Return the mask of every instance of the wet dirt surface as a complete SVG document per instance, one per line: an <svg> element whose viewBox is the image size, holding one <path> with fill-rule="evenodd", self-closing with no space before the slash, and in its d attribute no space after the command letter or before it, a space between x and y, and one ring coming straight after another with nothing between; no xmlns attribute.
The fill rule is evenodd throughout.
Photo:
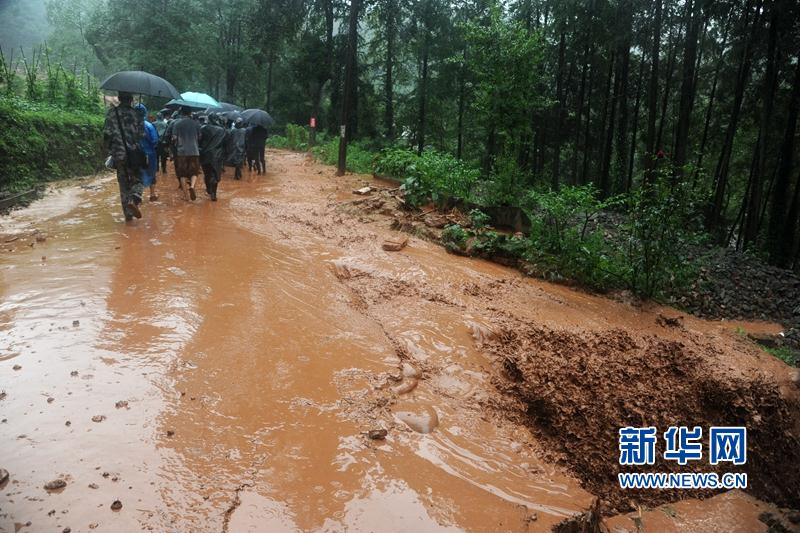
<svg viewBox="0 0 800 533"><path fill-rule="evenodd" d="M0 222L0 467L10 474L0 487L0 531L139 531L335 531L544 530L589 507L594 497L566 463L555 464L553 443L537 435L509 406L496 341L506 325L524 323L551 330L597 334L624 327L636 340L645 335L717 346L714 357L744 376L765 375L786 395L795 394L790 370L737 335L735 327L771 332L775 326L706 322L686 317L677 328L657 324L658 315L678 313L656 307L643 309L525 278L515 271L482 261L452 256L434 244L413 237L401 252L383 251L382 243L399 235L390 229L393 206L365 209L351 192L364 184L365 177L333 178L333 169L312 163L299 153L271 152L268 174L220 183L220 202L184 203L169 176L161 180L161 202L144 204L144 219L127 225L122 222L113 178L97 178L64 188ZM691 500L675 530L713 518L714 524L736 526L729 509L754 518L768 506L748 496L719 505ZM51 492L43 487L58 478L67 485ZM386 439L369 439L369 431L387 429ZM620 515L619 529L631 525Z"/></svg>

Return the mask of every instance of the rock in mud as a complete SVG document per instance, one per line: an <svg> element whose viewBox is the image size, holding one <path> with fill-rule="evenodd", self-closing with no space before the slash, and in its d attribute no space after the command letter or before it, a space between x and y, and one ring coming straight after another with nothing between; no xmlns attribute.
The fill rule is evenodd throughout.
<svg viewBox="0 0 800 533"><path fill-rule="evenodd" d="M4 391L0 391L0 400L2 400L6 398L7 396L6 392Z"/></svg>
<svg viewBox="0 0 800 533"><path fill-rule="evenodd" d="M106 421L106 416L104 415L94 415L91 420L96 423L99 423L104 421L105 419Z"/></svg>
<svg viewBox="0 0 800 533"><path fill-rule="evenodd" d="M418 384L418 379L407 379L398 385L394 386L391 391L398 395L402 395L407 394L411 392L416 388Z"/></svg>
<svg viewBox="0 0 800 533"><path fill-rule="evenodd" d="M79 374L77 370L73 370L75 371L71 371L70 376L73 377L77 377Z"/></svg>
<svg viewBox="0 0 800 533"><path fill-rule="evenodd" d="M370 439L375 440L384 440L389 433L389 432L384 429L371 429L367 435Z"/></svg>
<svg viewBox="0 0 800 533"><path fill-rule="evenodd" d="M98 489L99 487L99 485L95 483L91 483L87 486L91 489Z"/></svg>
<svg viewBox="0 0 800 533"><path fill-rule="evenodd" d="M428 434L432 432L439 424L439 420L438 415L435 409L429 406L424 406L421 410L409 411L400 411L395 413L396 417L417 433Z"/></svg>
<svg viewBox="0 0 800 533"><path fill-rule="evenodd" d="M67 484L65 480L61 479L56 479L49 482L44 485L44 489L48 491L54 491L59 490L65 488Z"/></svg>
<svg viewBox="0 0 800 533"><path fill-rule="evenodd" d="M17 364L15 364L12 368L12 370L17 371L21 370L21 365Z"/></svg>
<svg viewBox="0 0 800 533"><path fill-rule="evenodd" d="M360 195L366 195L372 192L373 191L372 187L367 186L359 189L353 190L353 194Z"/></svg>
<svg viewBox="0 0 800 533"><path fill-rule="evenodd" d="M402 373L404 377L409 378L413 378L417 379L420 378L421 374L419 370L410 364L405 361L402 366Z"/></svg>
<svg viewBox="0 0 800 533"><path fill-rule="evenodd" d="M408 237L397 237L385 240L382 246L383 250L387 251L396 252L403 250L407 246L409 241Z"/></svg>
<svg viewBox="0 0 800 533"><path fill-rule="evenodd" d="M683 316L673 317L668 317L662 314L659 314L656 319L656 323L661 326L667 328L683 328Z"/></svg>
<svg viewBox="0 0 800 533"><path fill-rule="evenodd" d="M117 401L115 404L115 408L117 409L128 408L128 401L124 401L120 400L122 401Z"/></svg>
<svg viewBox="0 0 800 533"><path fill-rule="evenodd" d="M167 437L173 437L175 435L175 431L173 430L168 430L166 433Z"/></svg>
<svg viewBox="0 0 800 533"><path fill-rule="evenodd" d="M123 506L121 501L119 500L115 500L111 505L111 510L116 511L117 511L121 510Z"/></svg>
<svg viewBox="0 0 800 533"><path fill-rule="evenodd" d="M0 485L1 485L6 482L9 478L9 473L6 469L0 468Z"/></svg>
<svg viewBox="0 0 800 533"><path fill-rule="evenodd" d="M62 531L62 533L71 533L71 528L69 527L65 527Z"/></svg>

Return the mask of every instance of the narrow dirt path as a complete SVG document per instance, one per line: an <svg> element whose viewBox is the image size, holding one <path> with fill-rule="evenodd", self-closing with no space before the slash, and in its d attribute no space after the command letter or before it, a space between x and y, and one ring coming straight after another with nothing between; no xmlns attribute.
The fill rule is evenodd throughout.
<svg viewBox="0 0 800 533"><path fill-rule="evenodd" d="M352 202L365 177L333 178L333 170L293 153L271 152L268 175L221 183L221 201L182 202L170 177L162 180L162 202L145 205L145 218L131 225L121 223L113 179L104 177L66 188L0 222L0 463L10 478L0 486L0 531L61 531L66 526L75 531L278 531L287 530L428 531L451 530L506 531L545 530L592 505L591 484L570 474L568 453L531 431L502 382L505 359L527 372L516 349L502 353L497 340L522 325L590 335L624 330L634 344L648 338L713 347L726 372L745 378L764 374L785 389L793 387L786 368L738 338L731 325L684 319L680 329L658 325L658 317L675 311L638 308L532 280L494 264L451 256L436 245L414 238L402 252L383 251L395 214L390 204ZM718 525L761 527L756 517L769 506L741 493L731 493L666 514L670 526L683 531L712 515ZM67 482L64 488L48 492L42 487L56 478ZM386 439L369 439L369 431L387 429ZM620 516L616 523L635 528L633 518ZM115 499L123 503L121 511L110 510Z"/></svg>

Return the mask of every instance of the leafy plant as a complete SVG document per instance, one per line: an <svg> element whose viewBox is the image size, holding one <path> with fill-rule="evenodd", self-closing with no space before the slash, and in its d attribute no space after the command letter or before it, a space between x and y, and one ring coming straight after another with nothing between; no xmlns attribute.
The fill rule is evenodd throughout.
<svg viewBox="0 0 800 533"><path fill-rule="evenodd" d="M704 240L705 236L701 229L701 201L688 183L676 183L669 174L669 169L665 166L652 183L646 183L626 197L624 205L627 216L620 228L622 239L618 246L619 260L623 268L622 273L630 289L646 297L658 296L671 286L681 286L693 276L696 266L690 254L690 249Z"/></svg>
<svg viewBox="0 0 800 533"><path fill-rule="evenodd" d="M374 169L376 173L403 180L403 188L407 203L413 206L419 206L430 200L439 205L444 205L454 199L469 199L473 188L479 177L480 171L449 154L427 149L421 156L407 149L393 148L382 151L375 161Z"/></svg>
<svg viewBox="0 0 800 533"><path fill-rule="evenodd" d="M761 348L766 352L781 360L791 366L797 366L799 360L797 352L788 347L767 347L762 345Z"/></svg>

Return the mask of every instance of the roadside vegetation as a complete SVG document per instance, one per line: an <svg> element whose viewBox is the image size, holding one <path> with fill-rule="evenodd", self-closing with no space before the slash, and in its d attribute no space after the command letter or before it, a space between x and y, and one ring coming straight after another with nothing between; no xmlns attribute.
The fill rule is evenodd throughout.
<svg viewBox="0 0 800 533"><path fill-rule="evenodd" d="M64 66L62 62L52 60L46 47L39 47L31 57L4 55L0 52L0 153L4 154L0 162L0 198L32 190L44 182L79 175L85 175L101 169L104 158L102 143L103 110L96 83L91 76L83 75Z"/></svg>

